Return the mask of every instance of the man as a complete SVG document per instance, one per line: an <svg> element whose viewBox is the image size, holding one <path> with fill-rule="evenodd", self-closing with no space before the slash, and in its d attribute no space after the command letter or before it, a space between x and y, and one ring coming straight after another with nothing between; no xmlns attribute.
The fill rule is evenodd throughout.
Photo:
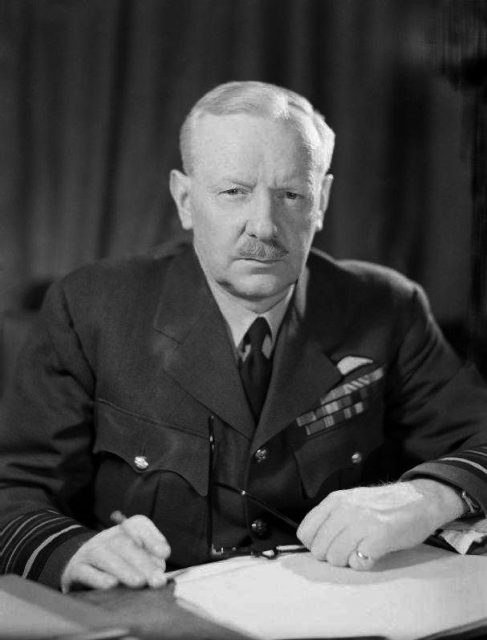
<svg viewBox="0 0 487 640"><path fill-rule="evenodd" d="M93 587L162 585L165 566L184 566L224 556L226 548L251 546L260 549L301 540L319 560L365 570L387 552L417 545L449 520L484 511L487 505L487 390L473 368L463 366L442 338L419 287L391 270L356 262L338 262L310 248L314 235L321 229L333 179L328 173L335 138L323 119L304 98L284 89L258 82L236 82L217 87L198 102L182 126L181 144L184 172L172 171L169 184L183 227L194 231L194 247L167 247L151 256L84 267L51 288L46 299L37 331L21 357L19 378L7 399L0 442L1 568L68 590L78 583ZM114 526L111 516L116 511L125 513Z"/></svg>

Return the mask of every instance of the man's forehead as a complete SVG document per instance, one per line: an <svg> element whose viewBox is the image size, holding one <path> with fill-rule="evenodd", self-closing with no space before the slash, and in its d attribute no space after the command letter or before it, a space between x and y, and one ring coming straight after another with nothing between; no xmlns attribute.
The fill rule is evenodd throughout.
<svg viewBox="0 0 487 640"><path fill-rule="evenodd" d="M245 133L252 130L257 132L266 130L273 126L278 129L284 134L288 131L291 135L297 133L314 145L320 145L319 135L314 124L310 118L297 112L290 117L275 117L245 112L237 112L229 114L222 114L202 113L194 119L192 135L196 138L216 135L225 138L231 138L232 134Z"/></svg>
<svg viewBox="0 0 487 640"><path fill-rule="evenodd" d="M284 119L278 119L245 113L225 115L202 114L195 122L192 136L194 160L206 163L214 159L224 158L226 163L237 166L243 160L255 160L272 146L274 163L285 165L293 160L306 165L315 164L317 154L321 154L320 140L312 122ZM299 153L299 161L294 157Z"/></svg>

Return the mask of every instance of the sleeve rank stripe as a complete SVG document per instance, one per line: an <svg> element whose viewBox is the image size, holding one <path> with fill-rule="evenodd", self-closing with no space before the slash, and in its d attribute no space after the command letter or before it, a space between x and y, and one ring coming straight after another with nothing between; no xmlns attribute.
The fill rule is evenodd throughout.
<svg viewBox="0 0 487 640"><path fill-rule="evenodd" d="M487 468L487 452L476 449L466 449L455 452L451 455L444 456L439 459L441 460L453 457L460 458L464 460L475 462L486 468Z"/></svg>
<svg viewBox="0 0 487 640"><path fill-rule="evenodd" d="M4 558L0 565L4 573L11 572L23 575L26 564L32 557L32 563L36 561L37 552L46 546L45 541L57 534L63 534L67 531L74 531L75 528L77 533L84 528L71 519L49 510L43 510L33 513L25 514L11 523L17 525L14 531L12 526L3 531L0 537L0 557ZM49 554L43 554L43 558L47 558Z"/></svg>
<svg viewBox="0 0 487 640"><path fill-rule="evenodd" d="M12 544L16 544L10 553L10 559L7 563L6 568L7 572L10 568L10 565L16 563L17 556L24 555L24 552L28 544L31 545L36 544L36 541L40 538L42 539L54 526L58 526L58 523L65 523L65 518L45 519L31 527L23 537L16 536L11 538ZM17 531L18 535L21 532Z"/></svg>
<svg viewBox="0 0 487 640"><path fill-rule="evenodd" d="M17 559L23 555L23 551L27 545L32 544L34 540L38 539L39 535L44 533L47 527L51 528L52 517L46 517L46 514L40 513L29 514L25 519L5 542L3 548L3 552L5 559L5 572L19 572L19 567L17 567Z"/></svg>
<svg viewBox="0 0 487 640"><path fill-rule="evenodd" d="M23 538L23 532L26 528L27 533L24 537L29 536L29 524L32 531L32 523L34 523L34 528L36 528L39 518L43 516L44 521L52 519L51 512L41 511L32 513L24 514L15 519L6 527L3 530L0 537L0 556L4 558L4 562L0 564L4 567L3 571L5 574L10 567L17 548L22 542Z"/></svg>
<svg viewBox="0 0 487 640"><path fill-rule="evenodd" d="M17 533L33 519L37 516L36 515L28 514L27 520L25 520L26 516L24 513L11 521L1 530L0 535L0 550L2 553L0 556L4 554L5 549L8 545L9 541L14 537L9 534L13 529ZM19 522L23 524L17 526ZM22 523L22 519L24 522Z"/></svg>
<svg viewBox="0 0 487 640"><path fill-rule="evenodd" d="M467 458L453 456L449 456L440 458L437 462L446 463L457 463L453 466L465 467L469 470L475 469L478 476L478 472L487 475L487 468Z"/></svg>
<svg viewBox="0 0 487 640"><path fill-rule="evenodd" d="M461 453L462 456L469 454L473 456L473 457L478 456L487 458L487 452L474 449L470 450L462 450Z"/></svg>
<svg viewBox="0 0 487 640"><path fill-rule="evenodd" d="M45 564L45 562L51 553L51 547L56 546L78 533L83 528L77 524L72 524L66 528L51 535L32 553L25 566L21 576L35 580L38 578Z"/></svg>

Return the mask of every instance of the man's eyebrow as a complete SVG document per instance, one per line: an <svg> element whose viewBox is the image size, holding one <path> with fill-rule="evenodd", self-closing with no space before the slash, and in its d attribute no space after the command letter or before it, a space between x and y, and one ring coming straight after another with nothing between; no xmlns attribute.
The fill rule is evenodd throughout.
<svg viewBox="0 0 487 640"><path fill-rule="evenodd" d="M294 173L277 178L272 188L275 189L288 189L293 187L297 188L303 185L303 184L310 188L313 184L313 180L312 171L304 173ZM238 177L234 175L229 174L227 175L223 175L210 183L210 188L213 190L217 190L222 188L229 184L235 185L251 189L255 186L255 183L242 177Z"/></svg>
<svg viewBox="0 0 487 640"><path fill-rule="evenodd" d="M251 182L244 179L235 177L235 176L228 175L226 176L222 176L216 180L211 183L212 188L220 188L224 185L230 184L234 184L245 187L250 188L253 186Z"/></svg>
<svg viewBox="0 0 487 640"><path fill-rule="evenodd" d="M305 184L310 187L313 183L313 178L311 172L307 173L303 174L291 174L280 178L279 183L284 186L300 185Z"/></svg>

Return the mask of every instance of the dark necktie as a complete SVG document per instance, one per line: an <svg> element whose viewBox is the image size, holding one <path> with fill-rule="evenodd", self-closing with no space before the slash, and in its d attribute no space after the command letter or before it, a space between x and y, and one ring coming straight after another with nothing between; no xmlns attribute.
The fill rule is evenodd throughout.
<svg viewBox="0 0 487 640"><path fill-rule="evenodd" d="M272 367L272 363L271 359L266 358L262 351L262 347L265 337L270 334L270 328L265 318L259 317L253 323L248 330L244 337L244 346L251 344L245 360L240 364L240 373L245 392L255 418L257 422L267 393Z"/></svg>

